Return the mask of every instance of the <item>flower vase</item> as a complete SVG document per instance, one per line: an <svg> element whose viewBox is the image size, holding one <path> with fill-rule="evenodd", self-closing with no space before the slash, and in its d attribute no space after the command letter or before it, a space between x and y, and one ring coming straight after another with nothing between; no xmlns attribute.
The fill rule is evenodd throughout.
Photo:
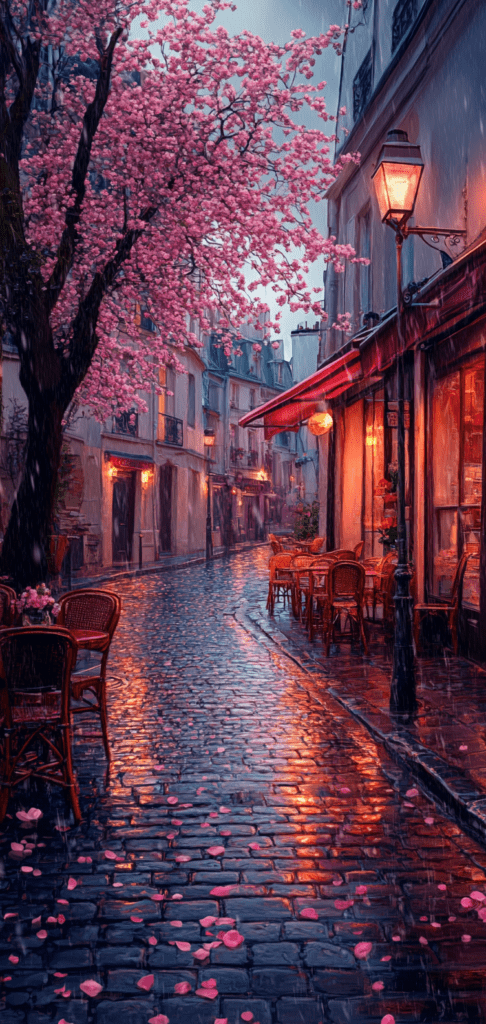
<svg viewBox="0 0 486 1024"><path fill-rule="evenodd" d="M49 610L47 609L37 609L32 608L24 610L22 614L22 626L33 626L50 625L52 621Z"/></svg>

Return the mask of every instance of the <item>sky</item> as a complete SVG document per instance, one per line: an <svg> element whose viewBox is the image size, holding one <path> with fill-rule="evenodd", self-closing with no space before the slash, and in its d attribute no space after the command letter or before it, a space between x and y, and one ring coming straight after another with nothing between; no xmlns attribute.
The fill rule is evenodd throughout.
<svg viewBox="0 0 486 1024"><path fill-rule="evenodd" d="M345 0L235 0L237 10L221 12L217 22L223 24L231 34L235 35L246 29L262 37L264 41L283 44L289 40L292 29L302 28L308 37L327 31L330 24L343 24L347 10ZM337 108L341 60L330 47L316 61L314 76L316 81L326 80L327 84L324 95L328 112L335 115ZM280 336L284 338L286 357L291 355L290 332L307 318L302 312L293 314L285 307L282 312ZM316 226L322 233L326 234L326 202L321 202L311 212ZM323 263L319 261L310 269L308 280L312 287L323 287ZM277 311L272 290L266 289L264 294L272 315ZM207 0L193 0L191 8L199 12ZM312 127L322 127L322 123L316 117L313 122L309 122ZM309 323L314 323L315 317L310 313L307 317ZM333 132L330 124L329 133Z"/></svg>

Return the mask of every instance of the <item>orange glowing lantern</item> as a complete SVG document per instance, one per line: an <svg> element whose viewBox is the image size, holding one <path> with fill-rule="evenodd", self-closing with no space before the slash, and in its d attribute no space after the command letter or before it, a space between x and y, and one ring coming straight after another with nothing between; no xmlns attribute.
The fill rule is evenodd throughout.
<svg viewBox="0 0 486 1024"><path fill-rule="evenodd" d="M332 415L328 412L315 412L309 419L307 425L310 432L315 436L320 436L325 434L330 431L333 425L333 420Z"/></svg>
<svg viewBox="0 0 486 1024"><path fill-rule="evenodd" d="M386 222L395 221L400 224L406 222L413 213L419 186L424 166L421 155L420 146L410 143L406 132L399 130L388 131L386 142L382 146L377 165L372 177L382 221Z"/></svg>

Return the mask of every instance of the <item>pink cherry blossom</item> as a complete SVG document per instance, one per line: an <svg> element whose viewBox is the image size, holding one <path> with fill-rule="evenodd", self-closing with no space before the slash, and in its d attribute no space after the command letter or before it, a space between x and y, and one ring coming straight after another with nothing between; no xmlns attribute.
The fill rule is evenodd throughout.
<svg viewBox="0 0 486 1024"><path fill-rule="evenodd" d="M218 994L219 994L217 988L201 987L196 990L196 995L206 999L210 999L211 1000L217 998Z"/></svg>
<svg viewBox="0 0 486 1024"><path fill-rule="evenodd" d="M230 885L226 886L217 886L210 891L210 895L221 897L226 897L230 895L232 890L234 887Z"/></svg>
<svg viewBox="0 0 486 1024"><path fill-rule="evenodd" d="M381 1019L381 1024L395 1024L395 1019L393 1015L388 1013Z"/></svg>
<svg viewBox="0 0 486 1024"><path fill-rule="evenodd" d="M209 915L199 920L200 925L205 928L212 926L211 925L215 923L216 919L214 916Z"/></svg>
<svg viewBox="0 0 486 1024"><path fill-rule="evenodd" d="M71 877L68 879L67 888L70 892L71 891L75 889L77 887L78 883L74 878Z"/></svg>
<svg viewBox="0 0 486 1024"><path fill-rule="evenodd" d="M164 1014L159 1014L152 1017L148 1019L148 1024L169 1024L169 1018Z"/></svg>
<svg viewBox="0 0 486 1024"><path fill-rule="evenodd" d="M190 951L192 945L188 942L183 940L175 940L175 944L177 948L181 951L186 952Z"/></svg>
<svg viewBox="0 0 486 1024"><path fill-rule="evenodd" d="M372 990L378 992L383 991L384 987L384 982L379 980L377 981L372 983L372 987L371 985Z"/></svg>
<svg viewBox="0 0 486 1024"><path fill-rule="evenodd" d="M405 795L410 798L415 797L419 795L419 790L415 787L413 787L407 790Z"/></svg>
<svg viewBox="0 0 486 1024"><path fill-rule="evenodd" d="M317 911L313 908L303 908L300 912L300 917L307 919L314 920L318 920L318 915Z"/></svg>
<svg viewBox="0 0 486 1024"><path fill-rule="evenodd" d="M207 852L212 856L217 857L222 856L225 852L225 846L212 846L207 848Z"/></svg>
<svg viewBox="0 0 486 1024"><path fill-rule="evenodd" d="M253 1020L254 1018L254 1014L250 1011L244 1011L241 1015L241 1019L245 1021L245 1022L249 1022Z"/></svg>

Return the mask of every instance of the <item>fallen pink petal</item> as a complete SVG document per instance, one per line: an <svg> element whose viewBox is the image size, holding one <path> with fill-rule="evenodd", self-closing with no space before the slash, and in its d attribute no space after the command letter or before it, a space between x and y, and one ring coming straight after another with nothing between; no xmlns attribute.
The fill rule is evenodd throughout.
<svg viewBox="0 0 486 1024"><path fill-rule="evenodd" d="M72 891L77 887L78 883L74 878L70 877L67 884L67 890Z"/></svg>
<svg viewBox="0 0 486 1024"><path fill-rule="evenodd" d="M188 942L183 940L175 940L174 944L175 944L178 949L185 952L190 951L192 945Z"/></svg>
<svg viewBox="0 0 486 1024"><path fill-rule="evenodd" d="M305 919L314 920L318 920L318 915L317 911L313 908L303 908L300 912L299 916Z"/></svg>
<svg viewBox="0 0 486 1024"><path fill-rule="evenodd" d="M357 959L366 959L372 951L372 942L362 941L357 944L354 948L354 954Z"/></svg>
<svg viewBox="0 0 486 1024"><path fill-rule="evenodd" d="M234 949L238 947L243 944L244 940L244 936L235 929L232 929L225 933L222 940L225 946L230 949Z"/></svg>
<svg viewBox="0 0 486 1024"><path fill-rule="evenodd" d="M164 1014L159 1014L148 1019L148 1024L170 1024L169 1017Z"/></svg>
<svg viewBox="0 0 486 1024"><path fill-rule="evenodd" d="M82 992L89 996L89 997L94 998L103 990L103 986L94 980L90 979L83 982L79 986Z"/></svg>
<svg viewBox="0 0 486 1024"><path fill-rule="evenodd" d="M219 994L217 988L212 988L202 987L197 989L196 990L196 995L206 999L212 1000L218 997Z"/></svg>
<svg viewBox="0 0 486 1024"><path fill-rule="evenodd" d="M225 847L221 846L214 846L207 848L207 851L211 856L218 857L225 853Z"/></svg>
<svg viewBox="0 0 486 1024"><path fill-rule="evenodd" d="M210 895L221 897L226 897L230 895L234 887L230 885L226 886L217 886L210 891Z"/></svg>
<svg viewBox="0 0 486 1024"><path fill-rule="evenodd" d="M189 993L191 990L191 985L188 981L184 981L175 984L174 989L175 994L183 995Z"/></svg>
<svg viewBox="0 0 486 1024"><path fill-rule="evenodd" d="M137 986L144 991L148 992L153 986L155 978L153 974L149 974L137 980Z"/></svg>

